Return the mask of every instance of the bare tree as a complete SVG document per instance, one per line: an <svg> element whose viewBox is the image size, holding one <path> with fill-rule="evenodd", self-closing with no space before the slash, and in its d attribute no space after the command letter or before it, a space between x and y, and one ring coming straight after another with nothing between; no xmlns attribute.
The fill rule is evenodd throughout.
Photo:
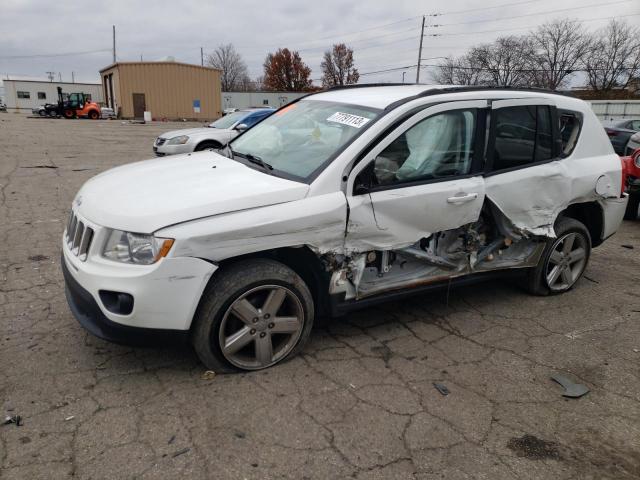
<svg viewBox="0 0 640 480"><path fill-rule="evenodd" d="M221 78L221 87L223 91L234 91L242 89L246 79L249 79L247 66L240 54L236 51L234 45L230 44L221 45L216 48L213 53L207 55L206 64L222 71Z"/></svg>
<svg viewBox="0 0 640 480"><path fill-rule="evenodd" d="M637 27L633 27L622 21L612 20L607 26L598 32L590 50L585 57L584 64L589 86L595 91L609 91L616 87L627 87L630 81L640 73L640 31Z"/></svg>
<svg viewBox="0 0 640 480"><path fill-rule="evenodd" d="M529 38L531 49L530 67L531 67L530 83L536 86L555 90L566 84L569 78L575 70L580 68L585 56L591 47L591 37L586 34L578 21L569 19L560 19L542 25L530 34Z"/></svg>
<svg viewBox="0 0 640 480"><path fill-rule="evenodd" d="M334 44L331 51L325 51L321 65L322 73L323 71L322 83L324 87L329 87L339 85L354 84L358 82L359 76L358 70L354 67L353 50L347 47L343 42L339 44Z"/></svg>
<svg viewBox="0 0 640 480"><path fill-rule="evenodd" d="M530 40L525 37L508 36L498 38L494 43L482 45L474 48L469 52L470 61L473 66L482 70L482 83L494 86L528 86L531 82L531 70L532 46Z"/></svg>
<svg viewBox="0 0 640 480"><path fill-rule="evenodd" d="M478 85L482 84L484 80L483 73L478 61L473 56L474 51L456 58L451 56L446 58L437 68L433 75L434 81L440 84L447 85Z"/></svg>

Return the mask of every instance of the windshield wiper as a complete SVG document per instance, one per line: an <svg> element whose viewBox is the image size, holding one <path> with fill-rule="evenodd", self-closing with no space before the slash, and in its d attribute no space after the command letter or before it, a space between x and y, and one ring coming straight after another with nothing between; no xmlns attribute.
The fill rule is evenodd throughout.
<svg viewBox="0 0 640 480"><path fill-rule="evenodd" d="M269 170L273 170L274 168L273 166L264 161L260 157L247 153L243 153L231 150L232 154L239 156L246 159L252 163L256 164L264 168Z"/></svg>

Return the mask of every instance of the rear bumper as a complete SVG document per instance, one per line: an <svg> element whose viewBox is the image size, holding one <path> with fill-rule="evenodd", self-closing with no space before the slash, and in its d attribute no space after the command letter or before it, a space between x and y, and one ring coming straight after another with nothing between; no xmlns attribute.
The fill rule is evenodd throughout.
<svg viewBox="0 0 640 480"><path fill-rule="evenodd" d="M623 219L628 201L628 194L625 193L621 198L608 198L601 201L601 205L603 210L603 214L604 222L602 239L606 239L611 236L617 231L621 224Z"/></svg>
<svg viewBox="0 0 640 480"><path fill-rule="evenodd" d="M69 271L63 256L61 265L65 282L65 295L71 311L80 324L88 331L95 336L114 343L129 345L174 344L185 343L188 337L188 331L182 330L173 330L133 327L116 323L110 320L105 316L92 295L75 280Z"/></svg>

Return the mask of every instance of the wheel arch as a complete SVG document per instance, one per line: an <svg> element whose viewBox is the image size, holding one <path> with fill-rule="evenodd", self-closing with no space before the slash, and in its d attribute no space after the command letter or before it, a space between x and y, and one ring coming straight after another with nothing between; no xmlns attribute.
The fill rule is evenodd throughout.
<svg viewBox="0 0 640 480"><path fill-rule="evenodd" d="M211 282L219 272L223 271L229 266L241 261L249 259L269 259L277 261L287 266L299 275L306 284L311 292L314 301L316 316L329 315L329 297L328 292L330 279L330 275L326 270L325 266L312 249L305 245L297 247L285 247L255 252L226 259L218 263L219 267L208 282Z"/></svg>
<svg viewBox="0 0 640 480"><path fill-rule="evenodd" d="M592 243L592 247L597 247L603 242L604 214L602 207L597 201L587 202L571 204L559 214L558 218L563 217L567 217L572 218L584 224L590 234Z"/></svg>
<svg viewBox="0 0 640 480"><path fill-rule="evenodd" d="M211 147L209 148L222 148L222 143L218 141L210 139L204 139L197 143L194 149L194 151L196 151L206 145L210 145Z"/></svg>

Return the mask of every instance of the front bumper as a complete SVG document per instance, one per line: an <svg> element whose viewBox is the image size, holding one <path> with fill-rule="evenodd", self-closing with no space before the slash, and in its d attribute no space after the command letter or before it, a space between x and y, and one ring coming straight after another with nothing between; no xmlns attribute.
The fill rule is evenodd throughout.
<svg viewBox="0 0 640 480"><path fill-rule="evenodd" d="M636 150L640 148L640 143L636 142L630 139L626 146L625 153L626 156L631 156L634 152Z"/></svg>
<svg viewBox="0 0 640 480"><path fill-rule="evenodd" d="M65 294L70 310L81 325L88 331L95 336L114 343L129 345L169 344L186 343L188 330L178 330L156 329L133 327L112 322L102 312L92 295L75 280L69 270L63 257L61 263L65 284Z"/></svg>
<svg viewBox="0 0 640 480"><path fill-rule="evenodd" d="M161 156L172 155L177 154L190 153L194 151L195 146L187 142L186 144L174 145L169 145L166 143L160 146L154 145L153 149L155 156Z"/></svg>
<svg viewBox="0 0 640 480"><path fill-rule="evenodd" d="M85 262L72 253L63 235L62 269L64 273L69 306L79 322L93 334L117 342L120 337L134 337L132 330L140 330L142 336L158 336L154 330L169 331L188 331L204 288L217 266L201 259L188 257L164 258L152 265L128 265L106 260L98 253L104 243L103 229L96 227L95 239ZM133 310L125 315L114 313L107 308L101 298L100 291L127 293L133 297Z"/></svg>

